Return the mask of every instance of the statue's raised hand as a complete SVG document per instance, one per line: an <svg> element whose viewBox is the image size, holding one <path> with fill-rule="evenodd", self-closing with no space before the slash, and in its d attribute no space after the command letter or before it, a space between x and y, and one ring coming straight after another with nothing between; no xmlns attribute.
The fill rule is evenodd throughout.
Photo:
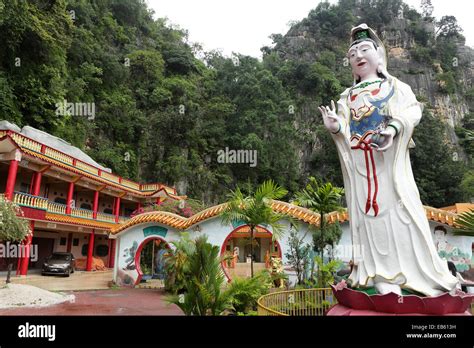
<svg viewBox="0 0 474 348"><path fill-rule="evenodd" d="M340 129L341 125L341 118L337 115L336 111L336 107L334 102L332 99L331 104L331 109L327 106L323 107L325 106L318 107L323 117L323 121L326 128L333 133L337 133Z"/></svg>

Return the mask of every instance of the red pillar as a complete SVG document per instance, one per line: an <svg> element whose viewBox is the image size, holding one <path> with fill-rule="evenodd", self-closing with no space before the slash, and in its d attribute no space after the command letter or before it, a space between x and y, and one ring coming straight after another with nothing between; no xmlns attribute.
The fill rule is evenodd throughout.
<svg viewBox="0 0 474 348"><path fill-rule="evenodd" d="M25 252L24 256L26 257L21 258L20 271L20 275L25 276L27 275L28 269L30 250L30 248L33 236L34 226L34 221L30 221L30 226L31 232L26 238L23 242L24 252Z"/></svg>
<svg viewBox="0 0 474 348"><path fill-rule="evenodd" d="M73 234L71 233L68 234L67 247L67 252L71 252L72 246L72 240Z"/></svg>
<svg viewBox="0 0 474 348"><path fill-rule="evenodd" d="M114 211L115 215L115 221L117 224L119 220L120 210L120 204L121 198L119 197L117 197L115 201L115 207Z"/></svg>
<svg viewBox="0 0 474 348"><path fill-rule="evenodd" d="M72 182L69 183L69 188L67 198L66 204L67 202L66 210L66 214L71 214L71 203L73 198L74 188L74 183Z"/></svg>
<svg viewBox="0 0 474 348"><path fill-rule="evenodd" d="M96 219L97 217L98 208L99 202L99 191L95 191L94 195L93 208L93 219Z"/></svg>
<svg viewBox="0 0 474 348"><path fill-rule="evenodd" d="M141 203L139 202L138 201L136 210L139 211L141 208Z"/></svg>
<svg viewBox="0 0 474 348"><path fill-rule="evenodd" d="M37 196L41 195L40 194L41 183L42 177L42 173L40 172L36 172L34 176L33 186L32 191L32 195Z"/></svg>
<svg viewBox="0 0 474 348"><path fill-rule="evenodd" d="M109 249L109 268L114 268L115 260L115 245L116 241L117 240L113 239L109 241L111 241L111 245Z"/></svg>
<svg viewBox="0 0 474 348"><path fill-rule="evenodd" d="M95 237L95 230L93 229L91 234L89 236L88 252L87 256L86 271L91 271L93 258L94 241Z"/></svg>
<svg viewBox="0 0 474 348"><path fill-rule="evenodd" d="M19 161L17 160L11 160L10 162L7 181L6 183L5 198L8 200L12 200L15 186L18 168L18 165Z"/></svg>
<svg viewBox="0 0 474 348"><path fill-rule="evenodd" d="M30 248L33 236L34 228L34 221L30 221L31 234L26 238L23 242L25 249L25 255L21 258L20 265L20 275L27 275L29 262L30 258ZM42 177L42 172L35 172L33 178L33 185L31 189L31 195L38 196L40 192L41 181Z"/></svg>

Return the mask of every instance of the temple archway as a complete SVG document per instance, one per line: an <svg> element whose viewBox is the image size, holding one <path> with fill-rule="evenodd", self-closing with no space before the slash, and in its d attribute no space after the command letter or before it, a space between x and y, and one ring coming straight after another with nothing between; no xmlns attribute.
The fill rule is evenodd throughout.
<svg viewBox="0 0 474 348"><path fill-rule="evenodd" d="M138 276L135 282L135 285L140 284L144 278L149 279L160 279L164 281L165 274L164 273L164 266L166 250L170 250L171 249L168 243L163 238L155 236L151 236L142 241L137 250L135 256L135 266Z"/></svg>
<svg viewBox="0 0 474 348"><path fill-rule="evenodd" d="M221 247L221 257L228 256L222 263L223 270L228 280L231 281L233 277L250 277L250 227L247 225L243 225L236 228L230 233L226 237ZM272 243L272 233L267 229L259 225L254 233L254 246L253 250L254 270L255 274L262 270L270 268L270 260L272 256L282 258L281 246L277 240Z"/></svg>

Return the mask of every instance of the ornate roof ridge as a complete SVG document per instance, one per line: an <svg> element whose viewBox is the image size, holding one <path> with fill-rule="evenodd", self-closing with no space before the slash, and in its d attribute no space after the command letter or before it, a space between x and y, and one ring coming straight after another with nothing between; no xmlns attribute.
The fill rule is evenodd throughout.
<svg viewBox="0 0 474 348"><path fill-rule="evenodd" d="M169 212L159 211L144 213L136 216L124 223L116 226L111 229L111 233L115 235L130 227L143 223L155 222L164 224L174 228L184 230L196 224L209 219L217 217L224 209L227 203L222 203L199 212L188 218L183 217ZM275 200L271 202L273 210L279 213L287 214L297 219L313 225L319 226L320 215L306 208L302 207L286 202ZM427 206L424 206L427 218L432 221L454 226L457 214L448 211ZM326 215L329 223L349 221L349 215L346 209L339 211L334 211Z"/></svg>

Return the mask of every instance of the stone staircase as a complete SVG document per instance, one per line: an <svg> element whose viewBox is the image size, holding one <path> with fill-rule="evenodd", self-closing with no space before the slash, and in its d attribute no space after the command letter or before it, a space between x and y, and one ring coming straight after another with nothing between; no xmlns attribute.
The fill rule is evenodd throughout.
<svg viewBox="0 0 474 348"><path fill-rule="evenodd" d="M244 278L249 278L251 274L251 268L250 263L236 263L234 268L227 268L227 270L231 278L231 279L235 277ZM254 274L256 274L260 271L265 269L265 263L260 263L254 262Z"/></svg>
<svg viewBox="0 0 474 348"><path fill-rule="evenodd" d="M146 289L160 289L164 288L164 281L159 279L150 279L145 282L137 285L136 284L135 288Z"/></svg>

